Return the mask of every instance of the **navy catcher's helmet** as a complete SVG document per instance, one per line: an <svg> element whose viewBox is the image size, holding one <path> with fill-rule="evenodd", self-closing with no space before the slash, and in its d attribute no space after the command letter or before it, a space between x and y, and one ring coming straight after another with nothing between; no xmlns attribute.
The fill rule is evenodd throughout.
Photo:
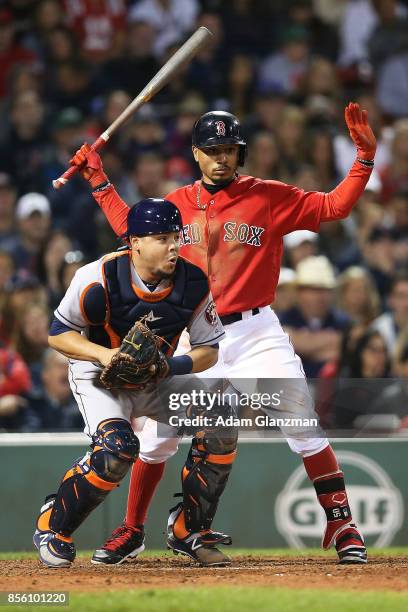
<svg viewBox="0 0 408 612"><path fill-rule="evenodd" d="M143 236L181 231L182 227L182 220L181 215L177 207L171 202L167 200L159 198L146 198L135 204L129 211L127 219L127 228L126 237L132 236Z"/></svg>
<svg viewBox="0 0 408 612"><path fill-rule="evenodd" d="M201 116L194 125L192 135L192 145L201 149L208 147L216 146L220 144L239 144L239 150L238 165L244 165L247 146L240 133L240 123L238 119L230 113L223 111L211 111Z"/></svg>

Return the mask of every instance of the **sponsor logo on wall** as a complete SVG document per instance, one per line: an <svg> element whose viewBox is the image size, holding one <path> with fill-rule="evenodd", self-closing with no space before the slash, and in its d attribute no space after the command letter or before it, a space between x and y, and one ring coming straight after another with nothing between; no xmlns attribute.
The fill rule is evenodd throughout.
<svg viewBox="0 0 408 612"><path fill-rule="evenodd" d="M385 470L374 460L356 452L344 451L335 453L344 472L353 519L359 526L369 546L382 547L390 545L403 522L404 510L402 495ZM292 474L276 499L275 508L275 519L278 530L290 546L300 548L319 545L324 531L326 520L324 512L317 501L314 489L307 477L302 464Z"/></svg>

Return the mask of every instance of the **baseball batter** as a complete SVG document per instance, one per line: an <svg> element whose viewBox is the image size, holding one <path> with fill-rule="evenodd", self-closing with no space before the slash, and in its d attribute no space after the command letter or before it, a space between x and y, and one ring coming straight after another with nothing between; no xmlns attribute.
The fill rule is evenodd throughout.
<svg viewBox="0 0 408 612"><path fill-rule="evenodd" d="M69 567L75 558L75 548L71 535L85 519L121 481L138 455L139 441L130 424L131 418L148 417L164 423L168 433L168 395L206 387L194 374L217 363L218 343L225 335L212 300L206 276L201 269L178 256L182 223L178 209L168 200L145 199L129 211L125 230L129 247L103 257L79 269L56 311L50 332L49 344L70 359L69 376L71 388L85 422L85 431L91 439L91 450L66 472L56 494L48 496L38 519L34 539L41 561L49 567ZM189 534L182 542L173 544L177 551L191 555L203 565L217 565L229 559L213 546L208 546L199 532L207 530L213 519L219 498L225 486L235 455L236 431L219 430L207 436L205 432L194 438L184 470L183 494L194 506L188 518ZM102 387L101 369L118 358L122 340L135 321L143 320L155 334L164 340L162 363L167 362L164 371L167 377L156 381L153 390L133 391L128 385L110 390ZM193 349L183 356L171 356L184 328L189 330ZM199 500L202 483L207 487L205 499ZM144 548L142 536L138 542L138 553ZM167 452L169 436L163 443L163 453ZM203 455L205 459L197 470L197 461ZM227 415L229 407L220 407ZM228 537L218 533L220 540ZM178 428L172 433L177 438Z"/></svg>
<svg viewBox="0 0 408 612"><path fill-rule="evenodd" d="M239 120L231 114L219 111L207 113L198 120L193 129L192 153L202 172L201 180L168 194L167 198L179 207L183 219L182 254L207 273L214 298L226 335L220 343L218 363L205 374L216 376L220 374L236 383L241 378L304 378L301 361L294 351L289 339L269 305L273 302L282 253L282 236L296 230L305 229L317 232L321 223L347 217L363 192L374 165L376 141L368 122L367 113L351 102L345 109L345 119L351 136L357 148L357 157L346 178L330 193L310 192L277 181L239 175L236 169L245 162L246 144L241 137ZM301 455L308 476L314 485L318 499L328 519L322 543L324 548L335 547L341 563L366 563L367 555L363 539L352 519L343 476L331 446L326 438L290 437L288 442L292 450ZM142 529L148 505L163 471L164 460L171 454L165 441L156 439L151 429L144 439L139 460L133 468L125 523L113 533L100 551L121 556L131 553L133 529ZM103 171L100 157L85 144L72 160L92 186L94 196L117 235L123 235L128 210ZM177 513L172 513L169 523L170 536L180 541L189 532L185 521L186 507L180 506Z"/></svg>

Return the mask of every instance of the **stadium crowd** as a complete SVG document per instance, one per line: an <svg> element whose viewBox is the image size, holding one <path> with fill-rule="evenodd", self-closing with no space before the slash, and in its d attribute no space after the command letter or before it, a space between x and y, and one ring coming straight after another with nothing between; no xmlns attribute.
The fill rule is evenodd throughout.
<svg viewBox="0 0 408 612"><path fill-rule="evenodd" d="M191 130L196 119L209 109L229 110L240 118L249 152L243 173L293 183L307 190L329 191L346 175L356 152L344 125L343 108L350 99L366 108L378 141L375 169L364 194L348 220L324 224L319 234L303 231L285 236L285 255L274 307L304 363L307 375L315 380L314 388L323 422L329 428L363 427L368 413L377 415L376 426L397 432L408 426L408 1L396 0L65 0L12 0L0 3L0 324L0 431L81 430L83 425L67 381L67 360L46 346L51 315L79 266L120 246L83 180L77 176L58 192L50 184L66 168L73 153L84 142L91 142L109 125L195 28L205 24L214 34L210 44L111 140L103 155L104 166L123 199L130 204L144 197L161 197L175 187L199 178L191 153Z"/></svg>

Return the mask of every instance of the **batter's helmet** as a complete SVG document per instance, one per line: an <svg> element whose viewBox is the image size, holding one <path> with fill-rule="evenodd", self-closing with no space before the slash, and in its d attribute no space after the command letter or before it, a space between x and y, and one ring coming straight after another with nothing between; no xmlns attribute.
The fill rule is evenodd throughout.
<svg viewBox="0 0 408 612"><path fill-rule="evenodd" d="M230 113L223 111L211 111L201 116L194 125L192 135L192 145L200 149L208 147L216 146L220 144L239 144L239 152L238 165L244 165L247 146L240 133L240 123L238 119Z"/></svg>
<svg viewBox="0 0 408 612"><path fill-rule="evenodd" d="M181 215L178 209L173 203L168 200L157 198L146 198L137 203L130 209L127 219L127 229L126 236L144 236L156 234L160 234L180 231L182 228L182 220Z"/></svg>

